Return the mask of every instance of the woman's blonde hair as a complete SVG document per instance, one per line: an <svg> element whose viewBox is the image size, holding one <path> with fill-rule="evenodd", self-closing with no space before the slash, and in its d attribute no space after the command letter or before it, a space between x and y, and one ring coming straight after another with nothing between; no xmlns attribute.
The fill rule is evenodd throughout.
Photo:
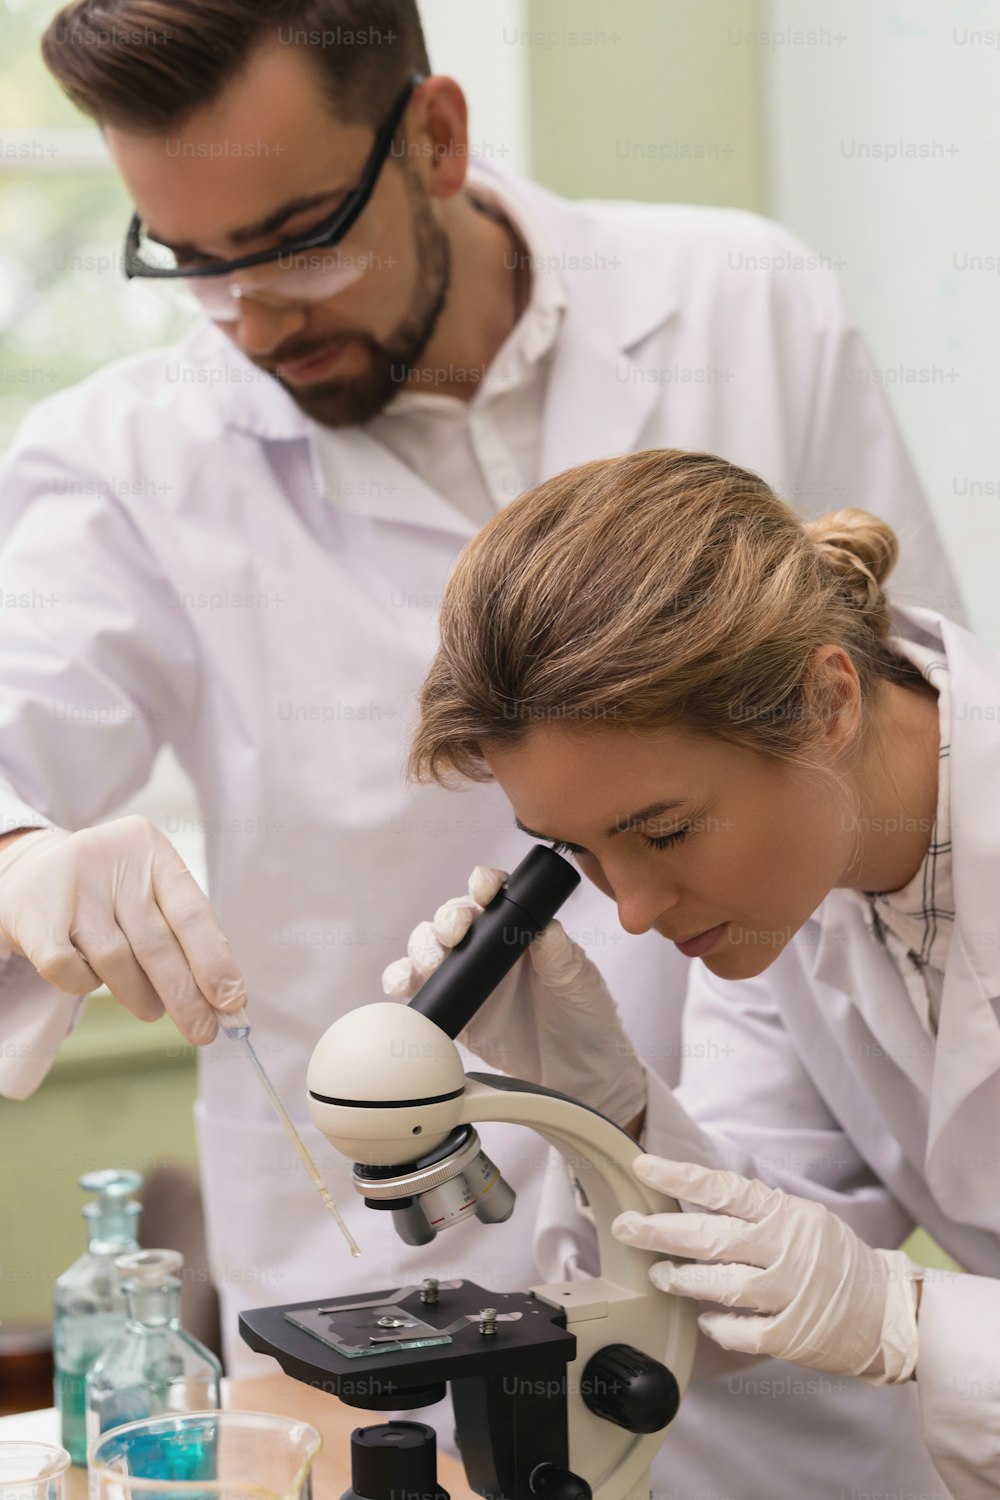
<svg viewBox="0 0 1000 1500"><path fill-rule="evenodd" d="M649 730L673 725L726 740L769 758L799 762L831 710L808 667L817 648L832 643L847 651L859 676L863 703L869 703L880 679L911 683L920 675L886 647L891 623L883 583L897 559L897 539L887 524L862 510L846 509L806 524L755 474L707 453L651 450L579 466L537 486L502 511L464 551L443 595L439 647L420 695L421 716L408 767L419 780L491 779L484 748L510 748L542 723Z"/></svg>

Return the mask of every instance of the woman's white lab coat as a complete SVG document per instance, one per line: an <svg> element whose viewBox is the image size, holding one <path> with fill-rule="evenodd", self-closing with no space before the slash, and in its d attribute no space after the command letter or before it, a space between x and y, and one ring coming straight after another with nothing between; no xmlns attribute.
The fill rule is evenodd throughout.
<svg viewBox="0 0 1000 1500"><path fill-rule="evenodd" d="M361 426L335 432L320 453L314 426L275 382L208 326L178 345L117 364L35 408L18 437L0 484L0 777L0 829L40 811L71 829L102 819L143 784L160 745L172 744L198 790L213 902L247 979L257 1043L285 1101L303 1119L306 1064L319 1034L343 1012L380 996L379 975L410 929L484 861L511 867L526 847L497 789L406 789L399 774L418 689L435 643L437 598L472 524ZM783 230L749 214L679 207L571 204L492 174L494 188L530 223L529 243L562 280L568 299L547 379L538 477L595 457L656 445L708 449L756 469L808 514L856 503L885 514L903 539L902 596L952 613L959 602L925 501L829 271ZM464 1274L500 1291L536 1279L526 1242L548 1155L523 1130L485 1131L492 1153L518 1185L519 1208L508 1225L452 1231L428 1250L408 1249L349 1193L343 1165L317 1144L366 1255L350 1263L241 1056L219 1043L201 1056L200 1144L210 1252L222 1297L229 1361L238 1369L261 1367L234 1333L240 1307L404 1283L428 1273ZM746 1454L783 1441L783 1464L766 1475L769 1498L890 1486L927 1490L910 1392L872 1392L833 1382L817 1394L691 1393L659 1488L681 1496L711 1487L745 1497ZM673 1075L686 964L660 938L625 939L612 906L590 889L567 908L567 926L597 958L655 1066ZM18 1098L38 1085L77 1008L15 958L0 966L0 1090ZM696 1464L684 1469L684 1428L711 1397Z"/></svg>
<svg viewBox="0 0 1000 1500"><path fill-rule="evenodd" d="M684 1019L685 1071L677 1097L653 1081L646 1140L649 1151L721 1164L826 1203L875 1244L895 1245L920 1224L971 1274L929 1273L922 1290L917 1381L927 1447L956 1500L995 1500L1000 1493L1000 655L951 622L924 610L904 611L906 633L945 653L950 675L951 710L950 789L955 924L949 950L936 1039L925 1029L889 954L869 930L862 905L850 893L835 890L772 966L752 980L726 984L696 964ZM700 1139L678 1115L677 1100L686 1104L707 1133Z"/></svg>

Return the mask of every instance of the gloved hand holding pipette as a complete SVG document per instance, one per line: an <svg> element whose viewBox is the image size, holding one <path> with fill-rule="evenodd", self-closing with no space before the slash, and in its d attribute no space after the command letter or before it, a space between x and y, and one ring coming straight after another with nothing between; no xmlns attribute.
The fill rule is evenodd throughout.
<svg viewBox="0 0 1000 1500"><path fill-rule="evenodd" d="M28 959L47 981L71 994L86 995L104 984L139 1019L153 1022L167 1012L186 1039L199 1046L215 1040L221 1022L227 1035L240 1042L324 1202L337 1221L355 1255L360 1254L316 1166L276 1094L250 1042L245 984L211 904L168 839L143 817L131 816L75 833L55 827L14 831L0 841L0 961L16 953Z"/></svg>
<svg viewBox="0 0 1000 1500"><path fill-rule="evenodd" d="M238 1009L247 1001L244 981L212 906L170 841L148 820L134 815L73 833L56 827L12 831L0 840L0 960L21 954L53 985L71 995L85 995L105 984L118 1001L141 1020L154 1021L167 1011L183 1036L196 1046L211 1042L217 1034L219 1013Z"/></svg>

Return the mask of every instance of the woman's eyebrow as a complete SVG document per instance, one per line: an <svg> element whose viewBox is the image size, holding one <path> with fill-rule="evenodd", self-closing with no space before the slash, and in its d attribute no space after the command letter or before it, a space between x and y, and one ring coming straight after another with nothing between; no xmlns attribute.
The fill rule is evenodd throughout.
<svg viewBox="0 0 1000 1500"><path fill-rule="evenodd" d="M684 806L688 799L676 799L652 804L631 814L627 819L618 819L606 832L607 837L613 837L622 832L671 810ZM515 815L515 826L530 837L545 842L569 842L564 840L559 840L554 836L537 832L527 827Z"/></svg>
<svg viewBox="0 0 1000 1500"><path fill-rule="evenodd" d="M606 831L606 836L610 838L636 825L650 820L668 811L684 806L688 799L675 799L652 804L631 814L626 819L617 819L614 825Z"/></svg>

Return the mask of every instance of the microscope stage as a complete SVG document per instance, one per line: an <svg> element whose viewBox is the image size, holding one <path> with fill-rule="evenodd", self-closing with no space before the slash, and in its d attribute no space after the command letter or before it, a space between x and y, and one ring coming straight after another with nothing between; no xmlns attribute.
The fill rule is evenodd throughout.
<svg viewBox="0 0 1000 1500"><path fill-rule="evenodd" d="M560 1380L576 1352L576 1337L565 1329L564 1314L541 1303L529 1292L495 1293L466 1280L439 1283L437 1303L423 1302L419 1286L246 1311L239 1316L241 1335L252 1349L273 1356L287 1374L356 1406L379 1410L413 1405L406 1396L427 1395L426 1405L442 1397L444 1383L472 1377L524 1376L527 1367L540 1380ZM482 1310L495 1309L495 1332L482 1332Z"/></svg>

